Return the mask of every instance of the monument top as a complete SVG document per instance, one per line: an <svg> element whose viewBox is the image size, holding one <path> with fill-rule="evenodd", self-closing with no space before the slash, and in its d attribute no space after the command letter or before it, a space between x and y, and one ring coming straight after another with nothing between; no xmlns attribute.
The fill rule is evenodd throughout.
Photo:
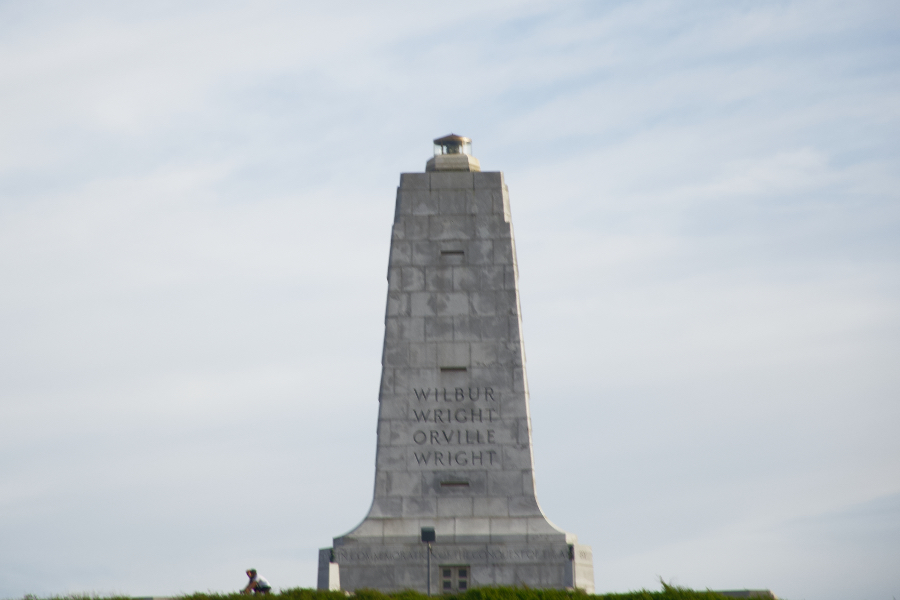
<svg viewBox="0 0 900 600"><path fill-rule="evenodd" d="M452 133L448 135L434 140L434 155L437 156L451 154L465 154L471 156L471 139L466 137L456 135Z"/></svg>
<svg viewBox="0 0 900 600"><path fill-rule="evenodd" d="M426 164L426 171L481 171L479 160L471 155L471 139L451 133L451 134L433 140L434 146L434 157L428 160Z"/></svg>

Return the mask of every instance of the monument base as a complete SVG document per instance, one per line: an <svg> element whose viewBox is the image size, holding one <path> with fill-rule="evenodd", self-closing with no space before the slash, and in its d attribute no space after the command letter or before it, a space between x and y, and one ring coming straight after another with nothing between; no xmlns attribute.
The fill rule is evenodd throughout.
<svg viewBox="0 0 900 600"><path fill-rule="evenodd" d="M490 543L452 544L433 543L431 551L431 566L430 581L432 594L463 592L467 589L486 586L525 586L544 589L581 589L588 593L594 593L592 549L587 545L551 543L543 544ZM365 588L392 591L411 589L424 593L428 592L428 549L425 543L389 545L354 543L320 550L318 588L349 591Z"/></svg>

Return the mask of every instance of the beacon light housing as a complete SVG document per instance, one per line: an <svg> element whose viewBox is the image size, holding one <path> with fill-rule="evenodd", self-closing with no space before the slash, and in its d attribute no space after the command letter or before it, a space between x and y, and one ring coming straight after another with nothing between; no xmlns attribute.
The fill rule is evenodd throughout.
<svg viewBox="0 0 900 600"><path fill-rule="evenodd" d="M426 172L443 171L460 171L481 172L479 160L472 156L471 139L453 133L433 140L434 148L434 156L426 162Z"/></svg>
<svg viewBox="0 0 900 600"><path fill-rule="evenodd" d="M472 156L472 152L471 139L466 137L451 134L434 140L434 156L461 154Z"/></svg>

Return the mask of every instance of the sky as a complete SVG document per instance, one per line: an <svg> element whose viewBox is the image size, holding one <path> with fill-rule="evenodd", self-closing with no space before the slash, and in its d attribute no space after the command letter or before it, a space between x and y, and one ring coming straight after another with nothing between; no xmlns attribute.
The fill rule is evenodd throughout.
<svg viewBox="0 0 900 600"><path fill-rule="evenodd" d="M701 589L767 588L787 600L896 600L900 591L900 4L886 0L633 1L499 0L436 2L43 1L3 0L0 11L0 598L77 593L144 596L239 589L254 566L278 588L315 587L317 551L361 521L371 504L388 252L398 174L423 171L435 138L452 132L471 137L483 170L505 172L515 228L531 402L537 495L548 518L593 548L597 592L659 589L659 581Z"/></svg>

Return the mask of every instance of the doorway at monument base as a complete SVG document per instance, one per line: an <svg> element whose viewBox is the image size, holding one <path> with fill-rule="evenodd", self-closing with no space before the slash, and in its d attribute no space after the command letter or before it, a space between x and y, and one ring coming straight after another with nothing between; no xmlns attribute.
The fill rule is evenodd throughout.
<svg viewBox="0 0 900 600"><path fill-rule="evenodd" d="M432 545L431 564L431 594L462 592L470 588L488 586L525 586L537 588L581 589L588 593L594 593L592 552L590 546L575 544L495 543L473 544L442 544L438 542ZM352 544L322 549L319 556L318 589L338 589L349 591L365 588L392 591L410 589L425 593L428 587L427 546L423 543L388 545Z"/></svg>

